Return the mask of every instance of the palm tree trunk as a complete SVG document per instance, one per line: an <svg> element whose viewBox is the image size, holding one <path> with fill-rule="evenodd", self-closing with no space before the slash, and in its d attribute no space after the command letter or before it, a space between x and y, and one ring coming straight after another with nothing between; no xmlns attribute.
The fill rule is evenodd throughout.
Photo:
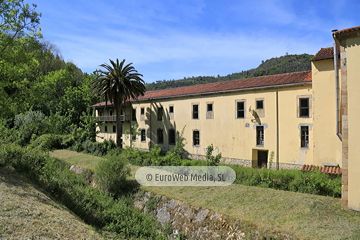
<svg viewBox="0 0 360 240"><path fill-rule="evenodd" d="M117 99L115 99L114 103L115 103L116 121L116 141L117 147L123 148L122 147L122 130L121 113L121 102Z"/></svg>

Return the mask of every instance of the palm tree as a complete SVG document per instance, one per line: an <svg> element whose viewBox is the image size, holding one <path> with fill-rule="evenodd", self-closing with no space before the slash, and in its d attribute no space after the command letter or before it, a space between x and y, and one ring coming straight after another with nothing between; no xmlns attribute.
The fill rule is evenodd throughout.
<svg viewBox="0 0 360 240"><path fill-rule="evenodd" d="M116 116L116 138L117 146L121 147L122 126L121 121L121 108L124 103L128 100L133 99L137 99L141 95L143 96L146 90L143 79L141 78L143 75L137 72L137 70L132 66L132 63L125 65L125 59L120 62L117 58L115 62L110 60L111 65L105 63L100 65L102 67L106 69L106 71L99 70L97 71L98 75L92 82L92 88L95 94L102 96L105 100L107 106L108 101L114 104L115 108Z"/></svg>

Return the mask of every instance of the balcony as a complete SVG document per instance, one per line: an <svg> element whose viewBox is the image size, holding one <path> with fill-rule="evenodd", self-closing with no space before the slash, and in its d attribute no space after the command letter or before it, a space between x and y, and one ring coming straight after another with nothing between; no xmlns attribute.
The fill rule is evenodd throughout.
<svg viewBox="0 0 360 240"><path fill-rule="evenodd" d="M106 122L116 122L116 115L111 115L113 116L101 116L97 117L99 121ZM120 116L121 122L129 122L130 120L130 115L122 115Z"/></svg>

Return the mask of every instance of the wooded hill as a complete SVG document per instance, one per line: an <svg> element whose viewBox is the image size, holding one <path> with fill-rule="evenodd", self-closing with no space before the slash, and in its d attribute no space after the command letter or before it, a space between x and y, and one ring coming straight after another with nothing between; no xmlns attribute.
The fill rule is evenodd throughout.
<svg viewBox="0 0 360 240"><path fill-rule="evenodd" d="M263 62L256 68L235 73L229 74L226 76L219 76L215 77L211 76L200 76L191 78L187 78L176 80L170 80L156 81L155 83L145 84L148 91L179 87L210 83L216 82L236 80L241 79L262 76L278 74L294 72L302 71L311 70L311 58L314 56L309 54L293 55L288 55L278 57L269 59Z"/></svg>

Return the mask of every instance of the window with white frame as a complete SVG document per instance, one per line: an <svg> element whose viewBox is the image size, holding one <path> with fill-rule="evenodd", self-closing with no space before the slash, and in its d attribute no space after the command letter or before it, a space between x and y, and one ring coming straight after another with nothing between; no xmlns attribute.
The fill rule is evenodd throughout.
<svg viewBox="0 0 360 240"><path fill-rule="evenodd" d="M141 142L145 142L146 140L146 133L145 129L141 129Z"/></svg>
<svg viewBox="0 0 360 240"><path fill-rule="evenodd" d="M259 145L264 145L264 127L262 126L256 126L256 144Z"/></svg>
<svg viewBox="0 0 360 240"><path fill-rule="evenodd" d="M301 126L301 147L306 148L310 147L309 146L309 127L307 126Z"/></svg>
<svg viewBox="0 0 360 240"><path fill-rule="evenodd" d="M264 101L262 100L256 100L256 109L263 109L264 107L264 103L263 105Z"/></svg>
<svg viewBox="0 0 360 240"><path fill-rule="evenodd" d="M239 118L245 118L245 101L237 101L236 104L236 117Z"/></svg>
<svg viewBox="0 0 360 240"><path fill-rule="evenodd" d="M194 130L193 133L193 145L195 146L199 146L200 144L200 131L196 130Z"/></svg>
<svg viewBox="0 0 360 240"><path fill-rule="evenodd" d="M308 98L299 98L299 117L303 117L306 118L310 117L310 103L309 105L310 99Z"/></svg>
<svg viewBox="0 0 360 240"><path fill-rule="evenodd" d="M199 105L197 104L193 104L192 107L192 119L199 119Z"/></svg>

